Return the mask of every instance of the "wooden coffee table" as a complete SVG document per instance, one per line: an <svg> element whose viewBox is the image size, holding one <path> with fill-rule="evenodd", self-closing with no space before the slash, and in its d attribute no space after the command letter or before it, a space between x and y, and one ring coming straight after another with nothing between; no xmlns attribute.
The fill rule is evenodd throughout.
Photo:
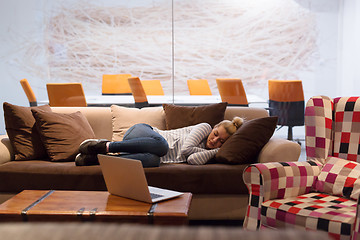
<svg viewBox="0 0 360 240"><path fill-rule="evenodd" d="M81 191L25 190L0 205L0 222L9 221L90 221L113 222L139 223L169 225L183 225L188 223L188 213L192 197L192 193L184 193L182 196L155 204L151 204L120 197L110 194L105 191Z"/></svg>

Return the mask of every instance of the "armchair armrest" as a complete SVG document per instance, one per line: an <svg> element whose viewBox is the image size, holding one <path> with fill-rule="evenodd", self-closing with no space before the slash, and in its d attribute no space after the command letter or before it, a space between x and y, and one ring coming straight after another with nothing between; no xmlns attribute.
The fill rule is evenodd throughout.
<svg viewBox="0 0 360 240"><path fill-rule="evenodd" d="M260 163L273 162L294 162L298 161L299 157L301 153L301 147L298 143L287 140L285 139L272 137L268 142L262 149L259 154L258 158L258 162Z"/></svg>
<svg viewBox="0 0 360 240"><path fill-rule="evenodd" d="M9 139L7 135L0 135L0 164L2 164L6 162L10 161L14 159L14 155L12 147Z"/></svg>
<svg viewBox="0 0 360 240"><path fill-rule="evenodd" d="M249 166L244 170L243 179L249 191L249 202L244 222L243 227L249 230L256 230L260 225L260 220L261 206L264 201L277 198L280 199L304 194L309 192L316 177L319 175L322 165L315 162L310 161L308 162L277 162L253 164Z"/></svg>

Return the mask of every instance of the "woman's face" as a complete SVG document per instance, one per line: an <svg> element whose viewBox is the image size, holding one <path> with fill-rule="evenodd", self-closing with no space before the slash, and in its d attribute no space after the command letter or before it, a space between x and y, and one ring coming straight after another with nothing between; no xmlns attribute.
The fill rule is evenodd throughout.
<svg viewBox="0 0 360 240"><path fill-rule="evenodd" d="M224 127L220 125L221 126L215 127L213 129L207 139L206 146L208 149L212 149L221 147L222 145L230 136L226 131Z"/></svg>

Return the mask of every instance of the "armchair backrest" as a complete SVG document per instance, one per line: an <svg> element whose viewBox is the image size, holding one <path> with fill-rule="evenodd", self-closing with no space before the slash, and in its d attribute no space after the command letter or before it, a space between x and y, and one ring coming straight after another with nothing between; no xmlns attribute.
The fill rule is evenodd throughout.
<svg viewBox="0 0 360 240"><path fill-rule="evenodd" d="M324 164L329 155L330 156L338 157L344 159L360 162L360 151L359 147L360 137L360 97L339 97L334 99L324 96L318 96L310 98L306 105L305 112L305 127L307 160L316 160Z"/></svg>
<svg viewBox="0 0 360 240"><path fill-rule="evenodd" d="M359 147L360 139L360 97L340 97L334 99L334 113L333 130L334 134L333 147L333 156L353 161L360 162L360 151Z"/></svg>

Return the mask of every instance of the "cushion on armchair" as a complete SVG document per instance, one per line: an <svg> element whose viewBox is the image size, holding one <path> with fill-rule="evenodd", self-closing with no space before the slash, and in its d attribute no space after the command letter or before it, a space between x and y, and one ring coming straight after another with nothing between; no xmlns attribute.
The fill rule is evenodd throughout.
<svg viewBox="0 0 360 240"><path fill-rule="evenodd" d="M314 188L316 191L326 193L332 195L341 196L355 200L357 200L359 196L360 188L360 164L356 162L342 159L334 157L330 157L326 162L323 167L317 179L314 183Z"/></svg>
<svg viewBox="0 0 360 240"><path fill-rule="evenodd" d="M312 192L295 197L291 197L283 199L273 199L263 202L261 209L261 222L262 226L280 229L292 226L294 228L308 230L324 230L335 239L347 239L351 234L354 224L356 209L356 202L352 200L344 198L323 193L318 193Z"/></svg>

